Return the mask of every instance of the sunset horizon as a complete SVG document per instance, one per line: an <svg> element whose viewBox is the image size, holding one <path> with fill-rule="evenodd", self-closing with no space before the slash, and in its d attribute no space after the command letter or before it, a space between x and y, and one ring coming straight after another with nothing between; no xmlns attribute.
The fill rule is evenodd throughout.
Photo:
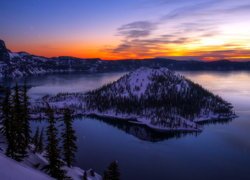
<svg viewBox="0 0 250 180"><path fill-rule="evenodd" d="M91 1L76 1L68 3L62 0L59 7L57 2L41 1L35 1L29 0L24 2L16 1L1 1L0 11L4 14L0 20L1 27L0 32L1 37L6 43L8 48L14 52L24 51L33 54L46 57L69 56L81 58L98 58L106 60L131 59L140 59L160 57L170 57L173 59L189 59L204 60L208 61L225 59L239 61L250 61L250 56L249 36L250 34L250 20L246 18L250 15L250 5L247 0L233 1L198 0L186 1L179 0L175 1L165 0L157 0L153 2L148 0L141 0L121 2L111 0L106 3L100 5L97 0ZM68 8L74 5L74 9Z"/></svg>
<svg viewBox="0 0 250 180"><path fill-rule="evenodd" d="M66 180L70 179L75 180L250 180L250 67L250 0L34 0L0 0L0 180Z"/></svg>

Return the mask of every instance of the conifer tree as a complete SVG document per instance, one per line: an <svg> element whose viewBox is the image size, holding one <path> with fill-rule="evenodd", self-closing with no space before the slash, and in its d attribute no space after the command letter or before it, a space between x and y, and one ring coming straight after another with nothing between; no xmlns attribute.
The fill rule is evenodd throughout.
<svg viewBox="0 0 250 180"><path fill-rule="evenodd" d="M67 164L67 166L71 166L74 160L76 149L77 151L76 141L77 137L76 139L74 128L73 130L72 123L73 121L71 112L69 109L65 109L64 112L64 128L62 133L63 143L63 148L64 160Z"/></svg>
<svg viewBox="0 0 250 180"><path fill-rule="evenodd" d="M11 135L13 139L14 142L13 147L14 145L13 152L14 150L14 155L12 158L18 161L20 161L25 157L27 156L27 146L26 139L24 131L24 125L22 115L22 107L20 99L20 93L19 86L16 84L14 91L12 103L13 103L13 109L12 114L13 112L13 118L11 122L12 129L11 130Z"/></svg>
<svg viewBox="0 0 250 180"><path fill-rule="evenodd" d="M10 130L11 113L11 104L10 100L11 102L10 95L11 97L11 92L9 88L7 88L5 92L5 94L1 104L2 104L1 109L2 114L1 118L1 122L3 126L2 125L1 132L4 133L2 134L6 136L8 142Z"/></svg>
<svg viewBox="0 0 250 180"><path fill-rule="evenodd" d="M41 153L41 151L42 153L44 149L43 140L44 142L43 138L44 134L43 136L43 130L42 128L39 138L37 151Z"/></svg>
<svg viewBox="0 0 250 180"><path fill-rule="evenodd" d="M8 88L7 87L3 101L2 110L2 122L3 126L1 130L5 136L6 137L7 145L6 155L12 158L14 158L15 150L15 144L14 137L15 133L13 127L13 117L11 99L11 90Z"/></svg>
<svg viewBox="0 0 250 180"><path fill-rule="evenodd" d="M3 102L2 113L3 117L2 115L3 126L2 130L6 137L7 142L8 146L7 145L6 155L18 161L20 161L25 157L27 156L27 150L29 139L30 139L29 134L29 117L26 112L28 112L28 101L27 90L25 87L22 94L18 85L17 83L14 89L14 91L12 94L10 89L7 89L5 95Z"/></svg>
<svg viewBox="0 0 250 180"><path fill-rule="evenodd" d="M37 127L35 134L32 140L33 145L34 143L35 149L34 148L35 152L37 152L39 139L39 127Z"/></svg>
<svg viewBox="0 0 250 180"><path fill-rule="evenodd" d="M120 174L118 165L117 161L115 161L111 163L108 168L104 173L104 175L103 179L106 180L120 180Z"/></svg>
<svg viewBox="0 0 250 180"><path fill-rule="evenodd" d="M47 167L48 173L53 177L60 180L61 179L62 179L65 177L64 172L62 169L61 171L62 163L60 159L59 142L59 141L57 137L58 132L55 126L54 110L49 107L48 107L47 111L49 122L49 124L47 128L47 147L46 145L47 156L49 163Z"/></svg>
<svg viewBox="0 0 250 180"><path fill-rule="evenodd" d="M22 89L21 93L22 101L22 114L23 124L23 128L25 140L26 146L28 146L30 139L30 131L31 133L29 119L30 118L29 113L29 98L27 94L27 87L26 80L25 82Z"/></svg>
<svg viewBox="0 0 250 180"><path fill-rule="evenodd" d="M87 173L85 170L82 178L84 180L88 180Z"/></svg>

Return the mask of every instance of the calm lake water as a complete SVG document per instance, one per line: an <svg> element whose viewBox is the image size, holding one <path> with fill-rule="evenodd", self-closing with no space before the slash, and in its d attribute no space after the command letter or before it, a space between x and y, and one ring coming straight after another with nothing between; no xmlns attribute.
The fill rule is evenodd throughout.
<svg viewBox="0 0 250 180"><path fill-rule="evenodd" d="M119 163L123 180L151 180L160 179L181 180L185 179L200 180L220 180L224 179L231 180L250 180L250 76L250 72L179 72L214 93L219 95L233 104L236 113L239 117L230 122L226 122L221 124L215 124L205 125L203 133L183 135L169 134L164 135L156 134L146 128L125 123L119 123L109 122L88 118L77 119L74 123L78 139L78 151L76 157L76 165L85 169L94 168L100 175L112 160L117 160ZM114 81L125 73L87 74L50 75L28 78L28 85L30 85L29 94L35 98L48 94L55 94L61 92L82 92L99 87L104 84ZM46 122L43 122L38 125L46 127ZM5 85L13 83L13 81L5 81ZM34 123L32 125L34 129L39 123Z"/></svg>

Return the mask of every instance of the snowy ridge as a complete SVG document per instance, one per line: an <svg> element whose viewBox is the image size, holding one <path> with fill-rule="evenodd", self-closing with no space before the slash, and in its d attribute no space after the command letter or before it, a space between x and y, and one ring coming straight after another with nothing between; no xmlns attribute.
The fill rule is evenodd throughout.
<svg viewBox="0 0 250 180"><path fill-rule="evenodd" d="M52 107L56 109L57 115L60 118L60 112L62 108L68 107L75 111L75 115L96 115L100 117L107 117L122 120L128 120L136 123L140 123L158 131L201 131L202 129L197 122L232 118L235 116L232 110L232 105L221 98L211 93L200 86L166 68L139 68L139 69L125 75L115 82L106 85L98 89L86 93L60 94L51 97L49 96L43 98L43 100L38 102L35 109L39 110L39 106L43 108L47 101Z"/></svg>
<svg viewBox="0 0 250 180"><path fill-rule="evenodd" d="M94 72L97 70L100 60L96 59L91 60L81 59L70 57L62 57L48 58L34 55L24 52L12 52L6 48L4 41L0 40L0 78L13 78L26 76L33 75L37 75L50 73L75 72Z"/></svg>
<svg viewBox="0 0 250 180"><path fill-rule="evenodd" d="M176 70L242 70L250 70L250 62L234 62L222 60L213 62L181 61L171 60L173 59L158 58L138 60L131 59L122 61L112 61L97 59L86 59L63 56L64 57L54 57L50 58L33 55L25 52L12 52L6 48L4 41L0 40L0 78L13 78L34 75L38 75L52 73L79 72L91 73L96 72L113 72L130 71L144 66L149 67L153 67L157 66L162 67L167 67Z"/></svg>

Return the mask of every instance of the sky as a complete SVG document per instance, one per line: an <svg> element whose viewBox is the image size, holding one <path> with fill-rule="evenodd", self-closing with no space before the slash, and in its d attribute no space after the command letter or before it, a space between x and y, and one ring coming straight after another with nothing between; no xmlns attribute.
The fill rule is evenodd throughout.
<svg viewBox="0 0 250 180"><path fill-rule="evenodd" d="M212 60L225 59L241 61L250 60L250 0L69 0L0 0L0 39L4 40L8 48L14 52L23 51L38 55L50 57L59 56L71 56L85 58L120 59L138 59L158 57L166 57L176 59L198 59L211 61Z"/></svg>

